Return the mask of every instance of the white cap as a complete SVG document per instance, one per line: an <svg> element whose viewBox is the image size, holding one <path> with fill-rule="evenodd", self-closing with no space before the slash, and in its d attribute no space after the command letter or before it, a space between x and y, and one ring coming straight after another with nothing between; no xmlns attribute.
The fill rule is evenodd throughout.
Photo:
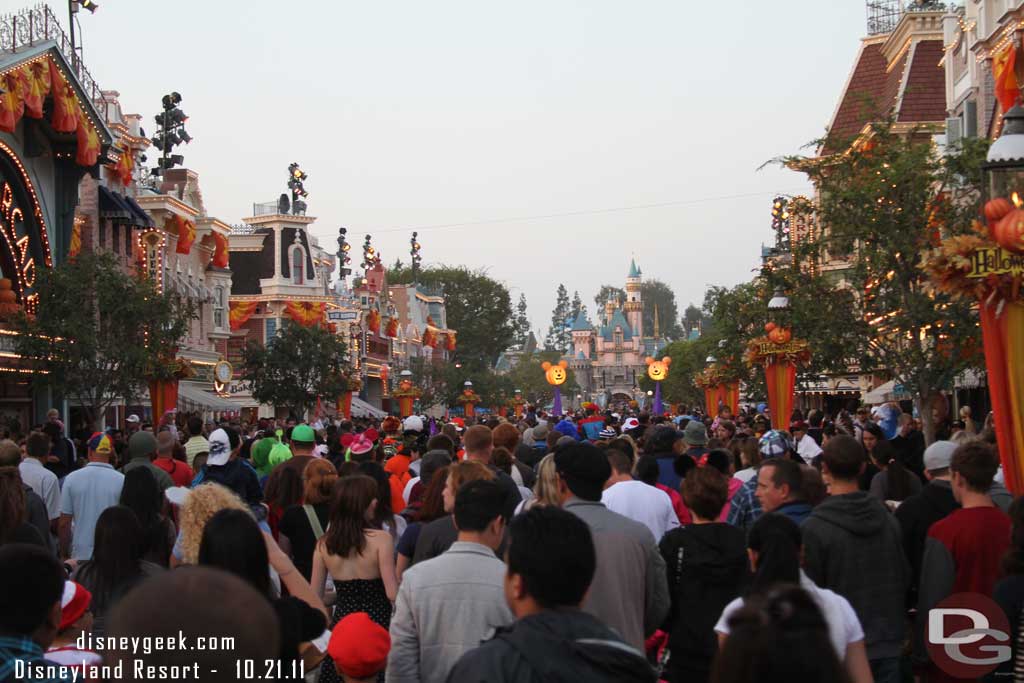
<svg viewBox="0 0 1024 683"><path fill-rule="evenodd" d="M207 461L208 465L218 466L227 464L230 457L231 451L230 440L225 430L221 429L217 429L210 434L209 441L209 451Z"/></svg>
<svg viewBox="0 0 1024 683"><path fill-rule="evenodd" d="M421 417L413 415L406 418L403 423L403 431L419 432L423 432L424 424Z"/></svg>
<svg viewBox="0 0 1024 683"><path fill-rule="evenodd" d="M623 432L639 428L640 424L638 418L632 417L625 420L622 426Z"/></svg>
<svg viewBox="0 0 1024 683"><path fill-rule="evenodd" d="M140 420L139 416L135 414L130 414L126 419L126 423L136 424L140 422Z"/></svg>

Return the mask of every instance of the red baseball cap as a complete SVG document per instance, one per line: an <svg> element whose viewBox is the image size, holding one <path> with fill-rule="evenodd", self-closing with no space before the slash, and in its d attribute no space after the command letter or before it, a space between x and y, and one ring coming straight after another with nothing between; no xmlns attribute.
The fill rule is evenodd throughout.
<svg viewBox="0 0 1024 683"><path fill-rule="evenodd" d="M366 678L380 672L385 668L391 643L388 631L370 619L369 615L364 612L350 614L341 619L332 631L327 651L339 672L354 678Z"/></svg>

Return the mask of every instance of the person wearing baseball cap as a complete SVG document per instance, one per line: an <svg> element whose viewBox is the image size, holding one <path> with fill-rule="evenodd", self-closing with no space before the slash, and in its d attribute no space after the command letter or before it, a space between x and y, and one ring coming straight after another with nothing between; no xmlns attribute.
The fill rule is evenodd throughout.
<svg viewBox="0 0 1024 683"><path fill-rule="evenodd" d="M259 505L262 501L262 493L257 472L246 460L237 457L241 447L241 437L233 427L223 427L213 431L209 436L210 450L206 463L197 474L193 482L193 487L206 482L212 481L222 485L233 491L249 505Z"/></svg>
<svg viewBox="0 0 1024 683"><path fill-rule="evenodd" d="M314 450L316 446L316 436L312 427L304 422L293 427L291 431L290 442L292 457L280 466L294 469L301 479L307 464L314 459Z"/></svg>
<svg viewBox="0 0 1024 683"><path fill-rule="evenodd" d="M643 652L649 625L660 625L667 615L670 602L665 564L652 533L646 526L606 508L601 502L604 486L613 473L606 455L595 446L585 443L574 443L556 451L554 458L562 507L582 519L590 528L600 561L582 608L622 635L624 641Z"/></svg>
<svg viewBox="0 0 1024 683"><path fill-rule="evenodd" d="M89 560L92 556L96 522L104 509L118 504L125 476L109 463L113 453L113 443L107 434L96 433L88 442L88 465L68 474L62 483L60 508L59 535L61 547L66 556L76 560Z"/></svg>
<svg viewBox="0 0 1024 683"><path fill-rule="evenodd" d="M924 451L923 459L927 484L917 493L909 497L901 503L894 513L902 529L903 547L911 567L912 578L910 589L915 604L928 529L936 522L946 517L959 507L953 495L950 466L958 444L948 441L936 441Z"/></svg>
<svg viewBox="0 0 1024 683"><path fill-rule="evenodd" d="M129 461L122 467L122 473L127 474L132 470L144 467L150 470L157 482L162 493L175 484L167 472L153 464L152 460L157 456L157 439L152 432L139 431L131 436L128 443L128 455Z"/></svg>
<svg viewBox="0 0 1024 683"><path fill-rule="evenodd" d="M356 612L345 616L333 627L328 645L327 653L331 661L325 662L324 666L329 667L333 662L333 667L344 683L373 683L378 680L378 674L385 669L391 646L391 639L387 630L372 620L366 612Z"/></svg>
<svg viewBox="0 0 1024 683"><path fill-rule="evenodd" d="M757 472L736 492L732 500L727 522L747 531L762 514L761 504L756 495L758 477ZM777 430L770 430L761 437L758 443L758 448L763 462L773 458L787 457L792 453L793 449L791 437L788 433Z"/></svg>

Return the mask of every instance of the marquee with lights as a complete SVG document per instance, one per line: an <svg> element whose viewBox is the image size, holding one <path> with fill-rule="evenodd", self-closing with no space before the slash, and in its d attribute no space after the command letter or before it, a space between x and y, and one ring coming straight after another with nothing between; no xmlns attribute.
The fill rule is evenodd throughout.
<svg viewBox="0 0 1024 683"><path fill-rule="evenodd" d="M52 259L45 220L36 190L25 168L11 147L0 140L0 269L5 277L10 279L19 300L28 312L34 312L37 298L32 292L38 269L52 267Z"/></svg>

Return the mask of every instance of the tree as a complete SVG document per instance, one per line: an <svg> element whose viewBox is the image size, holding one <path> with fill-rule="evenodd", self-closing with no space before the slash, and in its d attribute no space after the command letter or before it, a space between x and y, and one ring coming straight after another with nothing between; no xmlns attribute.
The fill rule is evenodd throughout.
<svg viewBox="0 0 1024 683"><path fill-rule="evenodd" d="M751 339L764 334L763 327L767 319L767 298L764 289L755 282L747 282L731 288L721 287L710 287L705 294L703 310L710 322L700 338L708 343L709 355L713 356L721 363L726 363L745 385L748 397L761 398L766 396L763 372L759 368L751 369L742 361L747 344Z"/></svg>
<svg viewBox="0 0 1024 683"><path fill-rule="evenodd" d="M523 397L527 402L537 405L546 405L553 401L553 387L547 383L544 372L541 367L544 361L556 363L562 358L558 352L545 350L523 357L511 371L505 376L510 397L516 388L523 392ZM567 371L567 380L561 387L563 398L567 406L570 398L579 392L579 387L573 371L570 367Z"/></svg>
<svg viewBox="0 0 1024 683"><path fill-rule="evenodd" d="M504 284L492 278L483 270L472 271L462 266L435 266L419 271L418 276L419 285L444 292L448 327L457 331L458 344L454 357L470 367L491 367L501 353L515 342L514 318L509 290ZM404 268L399 271L388 271L388 281L397 284L412 284L412 269Z"/></svg>
<svg viewBox="0 0 1024 683"><path fill-rule="evenodd" d="M693 341L685 340L672 342L662 350L659 356L669 356L672 360L668 377L662 383L662 393L664 402L675 404L682 403L689 407L704 405L704 391L695 385L693 379L696 374L705 368L707 356L714 352L714 344L706 336ZM654 389L654 382L644 373L639 382L639 387L645 391Z"/></svg>
<svg viewBox="0 0 1024 683"><path fill-rule="evenodd" d="M444 400L448 391L448 371L452 364L440 363L422 356L415 356L410 358L408 368L412 373L412 383L422 391L420 399L421 405L428 408L433 406Z"/></svg>
<svg viewBox="0 0 1024 683"><path fill-rule="evenodd" d="M128 403L141 394L149 379L155 377L168 378L175 372L175 348L187 334L190 321L195 317L194 305L176 295L158 292L151 281L133 277L121 270L115 258L107 252L83 254L54 268L38 271L36 286L38 305L35 316L20 316L13 321L19 335L15 340L15 351L32 363L35 381L48 386L55 395L72 399L82 406L94 430L108 407L122 398Z"/></svg>
<svg viewBox="0 0 1024 683"><path fill-rule="evenodd" d="M988 142L969 138L940 156L929 135L919 131L895 132L892 121L874 126L868 144L849 146L844 154L820 158L790 157L783 162L805 172L818 187L820 200L817 210L823 232L812 246L822 260L827 255L842 257L849 265L843 276L853 291L854 316L870 325L869 349L871 357L913 396L929 443L934 439L932 404L961 371L978 363L979 331L969 304L929 290L926 274L920 269L921 255L939 235L965 234L978 213L982 187L981 166Z"/></svg>
<svg viewBox="0 0 1024 683"><path fill-rule="evenodd" d="M524 293L521 293L516 308L515 316L513 321L514 339L514 343L524 348L527 343L530 332L530 323L527 312L527 301Z"/></svg>
<svg viewBox="0 0 1024 683"><path fill-rule="evenodd" d="M252 384L252 396L261 403L287 408L292 415L303 418L308 410L316 405L317 398L331 402L347 390L347 376L349 369L345 360L346 346L342 338L319 326L305 326L295 323L288 323L264 346L251 341L244 350L242 379Z"/></svg>
<svg viewBox="0 0 1024 683"><path fill-rule="evenodd" d="M594 299L598 315L604 310L605 305L610 298L617 301L622 302L626 301L626 294L624 289L610 285L602 285L598 293Z"/></svg>
<svg viewBox="0 0 1024 683"><path fill-rule="evenodd" d="M571 312L571 306L567 291L563 283L558 285L556 304L552 313L551 324L545 342L545 350L552 351L557 351L563 354L568 352L571 335L567 327Z"/></svg>
<svg viewBox="0 0 1024 683"><path fill-rule="evenodd" d="M641 293L643 301L643 326L645 336L653 336L654 330L655 310L657 313L661 335L668 339L678 339L683 337L683 332L678 323L679 316L674 292L667 284L655 279L643 281L641 288Z"/></svg>
<svg viewBox="0 0 1024 683"><path fill-rule="evenodd" d="M682 317L682 325L684 336L688 337L695 328L700 333L708 322L700 308L690 303L685 310Z"/></svg>
<svg viewBox="0 0 1024 683"><path fill-rule="evenodd" d="M575 319L584 307L580 296L578 291L574 291L573 297L571 305L571 312L570 314L573 319Z"/></svg>

